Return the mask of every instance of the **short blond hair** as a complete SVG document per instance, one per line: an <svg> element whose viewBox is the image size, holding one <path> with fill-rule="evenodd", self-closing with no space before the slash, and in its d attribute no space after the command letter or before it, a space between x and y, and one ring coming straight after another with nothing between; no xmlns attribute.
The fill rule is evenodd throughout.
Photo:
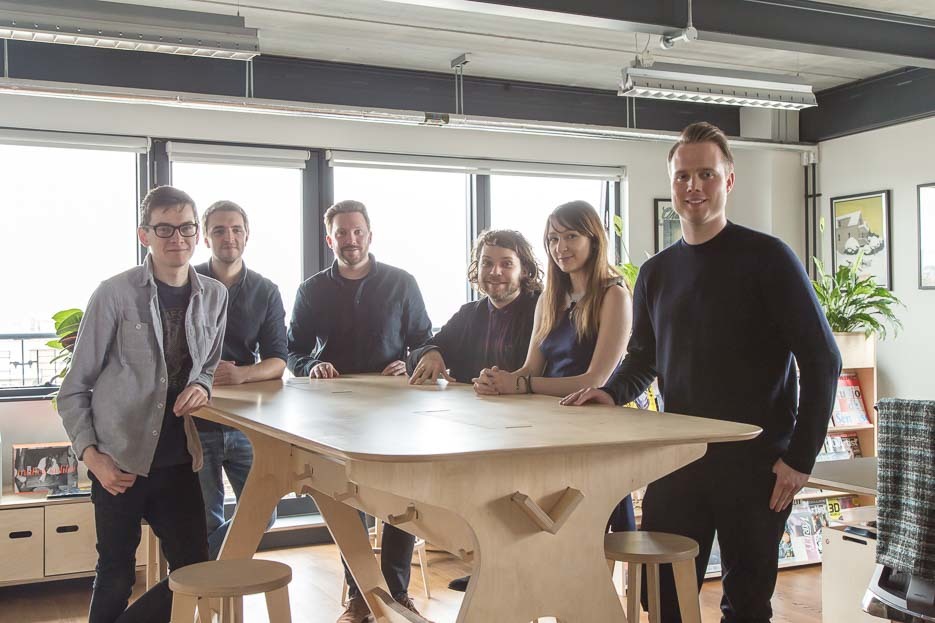
<svg viewBox="0 0 935 623"><path fill-rule="evenodd" d="M724 132L716 126L707 122L696 122L684 128L681 133L677 141L670 150L668 155L667 162L670 165L678 148L683 145L710 142L714 143L718 147L731 169L734 167L734 159L729 144L728 140Z"/></svg>

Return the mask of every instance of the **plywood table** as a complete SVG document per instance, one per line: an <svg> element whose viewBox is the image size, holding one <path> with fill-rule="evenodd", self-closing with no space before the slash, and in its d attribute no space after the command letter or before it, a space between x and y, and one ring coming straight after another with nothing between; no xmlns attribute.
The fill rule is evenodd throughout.
<svg viewBox="0 0 935 623"><path fill-rule="evenodd" d="M280 497L292 491L310 494L316 502L357 583L379 623L419 623L425 620L397 605L389 595L356 509L362 510L425 539L473 564L473 575L457 618L458 623L524 623L551 615L564 623L625 621L623 610L613 587L603 553L603 534L610 513L626 494L704 455L707 443L750 439L760 432L755 426L690 417L599 406L562 408L555 398L536 396L478 397L466 384L407 386L405 378L362 375L323 380L274 381L216 390L213 401L197 415L242 429L254 446L254 463L219 557L226 559L253 556L272 510Z"/></svg>

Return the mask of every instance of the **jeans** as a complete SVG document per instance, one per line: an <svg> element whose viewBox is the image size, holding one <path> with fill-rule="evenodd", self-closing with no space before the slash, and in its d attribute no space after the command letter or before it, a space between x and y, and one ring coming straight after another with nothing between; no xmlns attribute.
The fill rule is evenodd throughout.
<svg viewBox="0 0 935 623"><path fill-rule="evenodd" d="M415 540L414 536L394 526L384 523L380 557L381 570L391 595L396 599L408 593ZM342 564L344 568L345 578L349 588L348 595L349 599L360 596L360 592L342 556ZM366 527L365 514L361 512L359 517Z"/></svg>
<svg viewBox="0 0 935 623"><path fill-rule="evenodd" d="M774 459L751 458L739 452L731 461L707 456L649 485L643 503L642 530L673 533L693 538L700 546L695 563L699 589L703 580L716 531L721 553L723 596L721 602L722 623L768 623L772 617L771 600L776 581L779 545L791 506L780 512L770 511L769 502L775 480L771 470ZM662 565L660 571L661 618L663 623L679 623L681 619L670 565ZM647 601L645 575L641 597L645 608Z"/></svg>
<svg viewBox="0 0 935 623"><path fill-rule="evenodd" d="M199 431L203 452L204 464L199 476L204 502L210 560L216 559L232 520L225 519L224 510L224 500L225 494L222 476L223 469L234 490L236 498L239 500L253 462L253 449L247 437L239 430L224 426L222 430ZM276 517L275 509L268 525L272 525Z"/></svg>
<svg viewBox="0 0 935 623"><path fill-rule="evenodd" d="M173 598L166 579L161 581L127 608L128 603L136 577L136 551L141 538L141 520L145 518L159 540L171 570L208 560L203 503L198 478L189 464L153 469L147 477L138 476L133 486L123 494L111 495L91 473L92 489L91 498L95 514L98 558L89 614L89 623L169 623Z"/></svg>

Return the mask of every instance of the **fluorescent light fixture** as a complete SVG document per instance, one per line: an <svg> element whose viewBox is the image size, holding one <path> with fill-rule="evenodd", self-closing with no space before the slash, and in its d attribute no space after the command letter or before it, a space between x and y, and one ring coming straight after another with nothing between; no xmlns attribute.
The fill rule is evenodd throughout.
<svg viewBox="0 0 935 623"><path fill-rule="evenodd" d="M257 29L246 28L242 17L123 4L93 0L48 0L22 1L0 0L0 39L4 39L75 45L113 49L152 52L247 61L259 54Z"/></svg>
<svg viewBox="0 0 935 623"><path fill-rule="evenodd" d="M687 66L674 64L658 63L648 67L638 60L624 70L618 95L662 100L768 108L783 110L798 110L818 105L810 85L793 76Z"/></svg>

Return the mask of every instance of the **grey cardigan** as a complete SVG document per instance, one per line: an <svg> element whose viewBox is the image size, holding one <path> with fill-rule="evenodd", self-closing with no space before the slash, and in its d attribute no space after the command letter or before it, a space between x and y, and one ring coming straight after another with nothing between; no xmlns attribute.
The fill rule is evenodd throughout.
<svg viewBox="0 0 935 623"><path fill-rule="evenodd" d="M158 296L152 269L152 259L148 256L143 264L102 282L92 295L80 326L70 369L63 382L57 400L57 408L78 457L91 445L112 457L121 470L144 476L148 475L160 434L168 388L161 318L158 308ZM227 289L219 282L199 274L190 266L191 296L185 319L185 328L192 364L188 384L197 383L205 388L210 396L214 373L221 356L226 319ZM185 427L188 449L193 458L193 471L202 467L202 451L198 435L190 416L185 416Z"/></svg>

